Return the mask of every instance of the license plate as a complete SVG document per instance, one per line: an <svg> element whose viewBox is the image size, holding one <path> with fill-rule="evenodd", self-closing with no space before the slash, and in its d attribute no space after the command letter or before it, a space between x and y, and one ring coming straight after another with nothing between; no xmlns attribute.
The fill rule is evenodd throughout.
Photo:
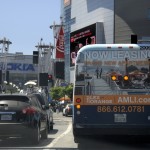
<svg viewBox="0 0 150 150"><path fill-rule="evenodd" d="M114 114L114 122L127 122L127 115L125 114Z"/></svg>
<svg viewBox="0 0 150 150"><path fill-rule="evenodd" d="M1 120L12 120L12 115L10 114L2 114L1 116Z"/></svg>

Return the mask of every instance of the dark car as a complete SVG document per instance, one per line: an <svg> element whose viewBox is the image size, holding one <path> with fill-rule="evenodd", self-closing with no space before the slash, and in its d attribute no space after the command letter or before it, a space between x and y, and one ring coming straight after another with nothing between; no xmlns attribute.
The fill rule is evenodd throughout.
<svg viewBox="0 0 150 150"><path fill-rule="evenodd" d="M35 95L38 99L42 107L45 108L46 114L47 112L47 118L48 116L47 120L48 122L47 121L48 127L49 130L53 130L53 123L54 125L53 118L53 112L49 105L48 99L45 93L33 93L33 95Z"/></svg>
<svg viewBox="0 0 150 150"><path fill-rule="evenodd" d="M66 116L72 116L73 108L73 104L67 104L65 108L63 110L63 115Z"/></svg>
<svg viewBox="0 0 150 150"><path fill-rule="evenodd" d="M42 139L47 139L48 134L47 127L47 115L45 111L42 108L39 102L35 96L31 94L25 95L17 95L8 94L4 95L0 95L0 137L19 137L26 138L34 143L34 144L38 144L40 140L40 135Z"/></svg>

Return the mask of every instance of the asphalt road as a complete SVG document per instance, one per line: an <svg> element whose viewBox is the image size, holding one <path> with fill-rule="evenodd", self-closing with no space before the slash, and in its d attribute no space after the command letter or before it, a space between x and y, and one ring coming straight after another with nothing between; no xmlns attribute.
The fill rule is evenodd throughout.
<svg viewBox="0 0 150 150"><path fill-rule="evenodd" d="M17 139L13 138L2 140L0 140L0 149L15 149L13 150L20 149L18 150L24 149L28 149L32 150L36 149L41 150L149 150L150 148L150 142L141 142L141 140L144 141L144 139L140 138L122 136L118 137L113 136L105 137L106 136L85 137L82 139L80 144L74 143L72 131L72 117L68 117L62 116L62 113L56 114L58 113L54 113L54 128L48 135L48 139L44 140L41 140L39 144L37 145L32 145L32 142L29 142L29 143L22 139Z"/></svg>

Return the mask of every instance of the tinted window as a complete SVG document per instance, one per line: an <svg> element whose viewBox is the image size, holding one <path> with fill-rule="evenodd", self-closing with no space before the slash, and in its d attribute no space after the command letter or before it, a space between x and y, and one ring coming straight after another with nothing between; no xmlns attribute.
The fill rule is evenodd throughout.
<svg viewBox="0 0 150 150"><path fill-rule="evenodd" d="M32 96L31 99L31 104L36 107L39 107L37 102L36 98Z"/></svg>
<svg viewBox="0 0 150 150"><path fill-rule="evenodd" d="M29 98L27 96L23 96L17 95L19 96L13 95L2 95L4 96L0 96L0 101L3 100L10 100L14 101L15 100L16 101L29 102Z"/></svg>
<svg viewBox="0 0 150 150"><path fill-rule="evenodd" d="M37 93L35 94L34 94L37 98L39 101L41 105L48 105L48 101L46 95L41 93L39 93L41 94Z"/></svg>
<svg viewBox="0 0 150 150"><path fill-rule="evenodd" d="M39 108L42 108L41 104L38 99L39 98L36 98L36 102Z"/></svg>
<svg viewBox="0 0 150 150"><path fill-rule="evenodd" d="M39 94L35 94L35 95L39 101L41 105L45 105L45 102L43 97Z"/></svg>
<svg viewBox="0 0 150 150"><path fill-rule="evenodd" d="M49 105L47 96L46 95L41 93L42 98L43 97L45 104L45 105Z"/></svg>

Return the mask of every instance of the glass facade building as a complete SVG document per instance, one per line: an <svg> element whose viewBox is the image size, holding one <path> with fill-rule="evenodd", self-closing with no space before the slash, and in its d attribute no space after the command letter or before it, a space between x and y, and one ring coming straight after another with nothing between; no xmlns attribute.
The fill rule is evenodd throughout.
<svg viewBox="0 0 150 150"><path fill-rule="evenodd" d="M70 82L72 83L74 78L73 73L74 75L74 67L70 66L70 59L71 55L70 50L71 52L70 43L71 42L70 35L72 33L74 33L91 25L95 23L99 23L100 25L97 30L96 33L96 37L99 38L99 42L95 42L98 43L108 44L119 43L131 43L131 35L138 35L137 40L139 41L143 41L145 40L150 41L150 32L149 28L150 24L150 10L149 5L150 7L150 1L146 0L91 0L62 0L62 14L64 23L65 45L65 81ZM129 11L124 11L127 9Z"/></svg>
<svg viewBox="0 0 150 150"><path fill-rule="evenodd" d="M69 70L70 66L70 40L71 24L71 1L69 0L67 1L63 0L63 7L64 5L63 9L64 7L63 11L63 15L64 29L64 37L65 53L65 61L64 59L65 63L65 80L66 82L70 82L70 68Z"/></svg>

